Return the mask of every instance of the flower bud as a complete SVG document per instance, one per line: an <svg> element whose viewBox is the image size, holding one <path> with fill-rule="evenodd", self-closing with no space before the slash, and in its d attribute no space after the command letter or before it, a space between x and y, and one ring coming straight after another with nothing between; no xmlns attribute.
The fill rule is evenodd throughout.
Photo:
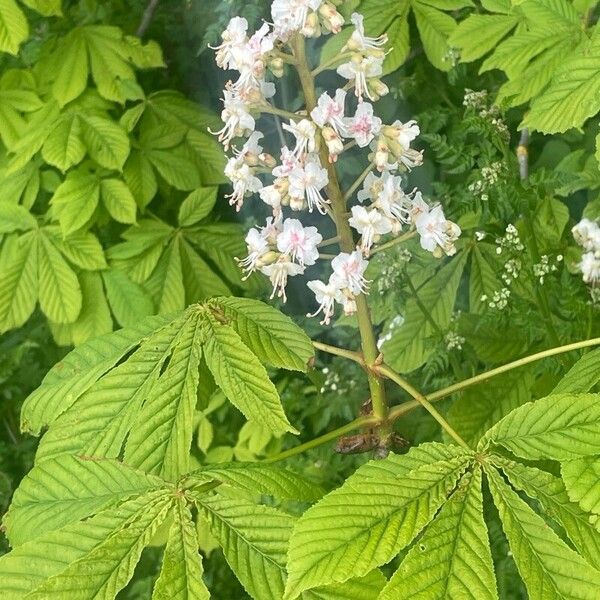
<svg viewBox="0 0 600 600"><path fill-rule="evenodd" d="M377 144L375 153L374 162L378 171L382 172L389 161L389 150L387 145L380 139Z"/></svg>
<svg viewBox="0 0 600 600"><path fill-rule="evenodd" d="M321 34L321 29L319 23L319 19L317 13L311 12L307 17L304 26L301 30L301 34L306 37L317 37Z"/></svg>
<svg viewBox="0 0 600 600"><path fill-rule="evenodd" d="M273 251L269 251L262 256L257 262L257 267L261 267L272 264L276 262L280 256L280 253Z"/></svg>
<svg viewBox="0 0 600 600"><path fill-rule="evenodd" d="M268 67L275 77L279 78L284 75L284 64L283 60L279 57L274 57L268 62Z"/></svg>
<svg viewBox="0 0 600 600"><path fill-rule="evenodd" d="M389 88L381 79L377 78L373 78L368 80L367 85L369 91L374 100L377 100L389 93Z"/></svg>
<svg viewBox="0 0 600 600"><path fill-rule="evenodd" d="M271 154L266 153L262 153L259 155L259 159L264 166L270 169L272 169L277 165L277 161L276 160Z"/></svg>
<svg viewBox="0 0 600 600"><path fill-rule="evenodd" d="M319 13L323 20L323 25L325 29L335 34L339 33L344 23L344 19L342 16L330 2L324 2L319 8Z"/></svg>
<svg viewBox="0 0 600 600"><path fill-rule="evenodd" d="M344 298L343 305L344 314L347 316L350 316L356 313L357 309L356 301L353 296Z"/></svg>

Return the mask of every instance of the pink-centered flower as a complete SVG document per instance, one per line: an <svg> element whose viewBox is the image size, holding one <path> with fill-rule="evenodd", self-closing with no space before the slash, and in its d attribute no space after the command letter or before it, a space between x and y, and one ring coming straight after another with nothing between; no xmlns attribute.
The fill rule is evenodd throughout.
<svg viewBox="0 0 600 600"><path fill-rule="evenodd" d="M225 30L221 35L222 41L220 45L215 47L209 46L211 49L216 50L216 62L219 67L223 69L239 69L238 61L243 52L247 37L248 22L245 18L237 17L233 17Z"/></svg>
<svg viewBox="0 0 600 600"><path fill-rule="evenodd" d="M322 237L318 232L317 228L312 226L304 227L299 220L287 218L283 223L283 229L277 238L277 247L280 252L287 255L294 261L303 266L307 266L314 265L319 256L318 245L322 241Z"/></svg>
<svg viewBox="0 0 600 600"><path fill-rule="evenodd" d="M346 137L346 127L344 118L346 91L342 89L336 89L335 98L331 98L328 93L324 93L319 97L317 105L311 112L311 117L316 124L320 127L324 127L326 124L330 125L339 136Z"/></svg>
<svg viewBox="0 0 600 600"><path fill-rule="evenodd" d="M456 254L456 248L454 243L461 234L461 230L459 226L445 218L441 205L436 205L426 212L421 213L415 221L415 225L420 237L421 248L440 255L442 251L449 256Z"/></svg>
<svg viewBox="0 0 600 600"><path fill-rule="evenodd" d="M392 224L389 218L382 214L375 208L368 210L361 206L353 206L351 210L352 216L349 220L349 224L361 234L361 249L367 257L373 244L379 236L388 233L392 232Z"/></svg>
<svg viewBox="0 0 600 600"><path fill-rule="evenodd" d="M233 188L233 192L225 197L229 199L229 205L235 205L237 211L241 210L245 196L250 193L258 192L262 187L262 182L254 174L254 170L246 163L241 159L237 157L233 157L228 160L224 173L231 180Z"/></svg>
<svg viewBox="0 0 600 600"><path fill-rule="evenodd" d="M309 13L313 11L317 11L323 2L323 0L273 0L271 7L271 12L276 33L283 40L287 39L290 33L303 29L305 26Z"/></svg>
<svg viewBox="0 0 600 600"><path fill-rule="evenodd" d="M316 208L319 213L326 214L325 205L330 202L323 197L321 192L329 181L326 169L322 168L316 155L309 155L304 166L298 166L289 174L289 195L294 205L301 207L305 201L308 207L309 212Z"/></svg>
<svg viewBox="0 0 600 600"><path fill-rule="evenodd" d="M374 99L368 88L367 83L370 78L380 77L383 72L383 58L379 58L371 56L366 57L354 56L349 62L341 65L337 68L337 73L346 79L354 82L355 95L361 103L365 94L372 102Z"/></svg>
<svg viewBox="0 0 600 600"><path fill-rule="evenodd" d="M359 147L366 147L381 130L382 120L378 117L374 115L373 107L370 103L364 102L358 105L354 118L344 118L344 123L346 127L347 136L355 139Z"/></svg>
<svg viewBox="0 0 600 600"><path fill-rule="evenodd" d="M332 260L332 266L334 273L339 280L342 288L346 288L353 294L366 293L368 281L364 278L364 273L368 265L368 261L364 259L360 251L356 250L351 253L341 253Z"/></svg>
<svg viewBox="0 0 600 600"><path fill-rule="evenodd" d="M303 119L297 122L290 118L290 124L283 124L283 129L293 134L296 140L296 145L292 153L298 158L302 158L307 153L313 153L316 149L316 128L314 123L307 119Z"/></svg>
<svg viewBox="0 0 600 600"><path fill-rule="evenodd" d="M224 108L221 114L221 118L224 123L224 127L220 130L216 132L210 132L218 136L218 140L223 143L225 150L228 149L231 141L234 137L238 137L255 130L255 120L249 112L246 104L230 89L224 90Z"/></svg>

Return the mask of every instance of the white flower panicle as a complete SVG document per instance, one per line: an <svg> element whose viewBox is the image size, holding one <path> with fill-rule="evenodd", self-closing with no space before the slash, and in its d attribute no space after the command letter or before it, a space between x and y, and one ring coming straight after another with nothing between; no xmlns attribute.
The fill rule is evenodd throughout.
<svg viewBox="0 0 600 600"><path fill-rule="evenodd" d="M600 227L598 223L584 217L578 224L573 227L572 232L575 240L584 250L579 264L577 265L582 274L583 281L587 284L591 284L595 289L600 283ZM592 298L594 299L598 296L592 292Z"/></svg>
<svg viewBox="0 0 600 600"><path fill-rule="evenodd" d="M329 68L343 79L337 89L323 92L308 110L299 110L293 114L274 106L270 100L276 94L272 78L283 77L287 63L298 65L298 40L340 31L345 21L336 8L342 0L274 0L271 6L272 24L265 23L254 33L250 33L246 19L234 16L221 36L222 41L215 49L217 66L238 74L226 84L223 96L222 128L214 133L231 154L224 171L233 186L227 200L239 211L249 197L257 195L272 214L264 226L251 228L246 235L247 256L237 260L245 279L257 271L268 277L273 285L272 295L285 301L288 278L303 274L321 258L331 260L331 274L326 282L314 279L306 283L314 295L319 308L310 316L322 315L321 324L329 324L338 305L349 316L357 310L357 296L368 293L368 283L365 277L369 257L384 236L397 236L407 228L419 235L421 246L437 257L455 254L460 228L446 218L440 204L427 204L418 190L405 191L405 174L422 163L422 152L410 147L421 132L415 120L384 124L372 104L390 91L381 79L386 51L387 36L371 37L366 35L363 18L358 12L351 15L352 33L338 56L321 65L316 74ZM319 255L323 237L316 226L302 224L302 213L318 213L311 219L336 215L339 226L340 206L332 203L329 192L341 201L334 164L345 152L364 153L371 164L346 193L344 213L348 213L346 227L356 231L356 249L334 255ZM256 126L263 113L279 115L283 120L281 131L285 142L271 154L264 151L265 137Z"/></svg>

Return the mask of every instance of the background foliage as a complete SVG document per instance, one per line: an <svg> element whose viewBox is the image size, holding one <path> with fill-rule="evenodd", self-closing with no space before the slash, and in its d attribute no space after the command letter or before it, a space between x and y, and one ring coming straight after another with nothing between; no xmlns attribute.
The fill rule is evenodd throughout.
<svg viewBox="0 0 600 600"><path fill-rule="evenodd" d="M395 429L417 447L376 467L363 455L336 455L331 442L288 459L285 471L251 466L353 420L369 394L359 366L320 354L308 370L313 348L300 330L276 311L250 298L267 299L260 280L242 282L234 258L243 255L244 211L236 221L225 200L222 150L206 129L218 125L219 93L226 76L214 66L210 48L232 15L240 14L256 25L270 14L266 0L160 2L142 41L136 35L146 2L0 0L0 279L1 382L0 508L3 512L27 472L4 521L14 552L9 556L14 598L32 590L59 598L74 580L83 592L130 598L171 598L175 588L201 579L217 598L280 598L294 590L306 598L377 598L403 598L393 581L406 577L423 598L447 597L437 587L459 559L479 565L486 578L467 584L488 598L495 578L500 598L593 598L599 584L598 481L598 351L568 353L535 362L440 401L439 410L474 450L493 452L492 463L482 468L472 453L453 450L436 422L420 408L398 419ZM369 35L388 32L393 50L385 61L390 94L378 103L385 120L417 118L423 133L425 164L410 180L442 205L463 230L457 255L439 262L412 243L377 254L370 264L370 301L386 361L425 394L537 351L600 335L597 290L583 282L577 268L581 252L569 231L578 220L600 216L598 135L600 63L596 5L588 0L405 0L355 0L343 4L344 15L360 6ZM319 549L310 545L324 515L351 489L362 489L365 498L411 471L428 495L398 499L384 525L373 515L366 535L414 509L416 527L368 562L360 562L361 545L320 546L323 553L339 557L343 571L314 569ZM292 281L285 312L314 339L356 349L356 324L344 317L328 330L303 316L313 309L300 282ZM128 567L106 582L82 577L70 562L119 564L125 555ZM522 126L530 129L528 181L521 181L515 151ZM277 101L291 109L301 105L296 81L287 78ZM171 493L174 481L187 472L193 510ZM349 31L317 45L323 59L336 55ZM64 496L72 480L88 481L92 497ZM46 572L45 543L66 550ZM92 519L96 532L83 540L79 519ZM343 176L349 183L362 167L348 159ZM406 400L406 393L389 387L393 405ZM106 458L96 463L73 457L89 453ZM587 416L578 429L568 410ZM296 567L286 573L287 547ZM275 119L262 129L278 136ZM255 523L275 533L263 538ZM124 326L124 333L96 338ZM207 597L199 586L190 597ZM226 483L213 493L215 479ZM573 588L573 572L583 579Z"/></svg>

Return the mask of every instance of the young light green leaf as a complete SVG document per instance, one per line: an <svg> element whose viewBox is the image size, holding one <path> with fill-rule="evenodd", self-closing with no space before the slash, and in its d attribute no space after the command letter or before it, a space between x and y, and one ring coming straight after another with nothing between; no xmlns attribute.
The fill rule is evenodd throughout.
<svg viewBox="0 0 600 600"><path fill-rule="evenodd" d="M16 56L20 46L29 36L29 29L27 19L14 0L0 0L0 51L9 53Z"/></svg>
<svg viewBox="0 0 600 600"><path fill-rule="evenodd" d="M101 180L100 187L102 200L106 208L110 214L116 221L126 224L133 224L136 222L137 210L137 204L131 192L125 183L118 179L110 178Z"/></svg>
<svg viewBox="0 0 600 600"><path fill-rule="evenodd" d="M60 223L63 235L67 236L86 225L94 213L98 204L100 192L99 182L96 176L80 171L72 171L54 193L51 202L54 212Z"/></svg>
<svg viewBox="0 0 600 600"><path fill-rule="evenodd" d="M150 162L140 151L133 149L124 166L123 172L123 176L129 188L133 194L140 208L145 208L157 193L157 180Z"/></svg>
<svg viewBox="0 0 600 600"><path fill-rule="evenodd" d="M596 394L560 394L549 396L535 402L528 403L514 410L493 427L481 438L478 448L483 449L490 444L499 444L521 457L531 459L543 459L566 460L600 453L600 403Z"/></svg>
<svg viewBox="0 0 600 600"><path fill-rule="evenodd" d="M118 323L124 327L131 327L136 325L142 319L150 315L154 312L154 308L153 303L150 297L143 287L133 281L122 271L115 269L110 269L102 272L102 276L108 301L111 309Z"/></svg>
<svg viewBox="0 0 600 600"><path fill-rule="evenodd" d="M82 131L81 124L78 114L68 113L57 120L56 123L46 139L42 148L42 156L46 162L65 172L71 167L80 163L86 155L86 147L82 139Z"/></svg>
<svg viewBox="0 0 600 600"><path fill-rule="evenodd" d="M248 593L257 600L282 600L285 582L285 566L287 545L294 521L293 517L274 508L255 504L239 498L228 498L217 495L196 497L196 503L200 512L209 522L211 532L222 547L226 560Z"/></svg>
<svg viewBox="0 0 600 600"><path fill-rule="evenodd" d="M384 575L379 570L375 570L363 577L352 579L341 584L337 583L326 586L321 586L304 592L299 596L300 600L372 600L377 597L387 582Z"/></svg>
<svg viewBox="0 0 600 600"><path fill-rule="evenodd" d="M600 586L600 573L594 569L580 556L566 545L544 522L502 479L494 469L488 468L486 472L490 488L502 522L516 565L525 584L531 600L561 600L565 598L576 600L595 600Z"/></svg>
<svg viewBox="0 0 600 600"><path fill-rule="evenodd" d="M178 221L180 226L187 227L193 225L204 218L209 215L213 208L217 197L217 188L211 187L197 189L187 196L180 206L179 210Z"/></svg>
<svg viewBox="0 0 600 600"><path fill-rule="evenodd" d="M311 341L304 332L291 319L274 308L262 302L252 299L228 297L213 298L208 304L222 312L231 327L236 331L243 341L261 361L272 366L306 372L309 362L314 356L314 349Z"/></svg>
<svg viewBox="0 0 600 600"><path fill-rule="evenodd" d="M569 497L573 502L577 502L583 510L600 515L600 456L587 456L573 460L564 462L561 466L561 472Z"/></svg>
<svg viewBox="0 0 600 600"><path fill-rule="evenodd" d="M456 27L456 23L452 17L434 7L427 1L412 0L411 5L425 53L432 65L441 70L446 71L452 69L452 62L448 57L450 48L448 44L448 37L452 34Z"/></svg>
<svg viewBox="0 0 600 600"><path fill-rule="evenodd" d="M86 88L89 75L87 53L83 36L80 28L75 28L67 33L60 43L56 56L60 55L60 60L56 60L56 75L52 88L52 95L57 100L61 107L80 96Z"/></svg>
<svg viewBox="0 0 600 600"><path fill-rule="evenodd" d="M23 405L21 416L21 429L38 436L42 428L50 424L64 412L104 374L145 337L170 321L168 317L147 317L131 327L91 340L75 349L53 367L46 375L40 386L28 396Z"/></svg>
<svg viewBox="0 0 600 600"><path fill-rule="evenodd" d="M596 349L586 353L576 362L562 379L558 383L553 390L551 394L576 393L583 393L587 392L595 386L600 380L600 349Z"/></svg>
<svg viewBox="0 0 600 600"><path fill-rule="evenodd" d="M105 118L93 115L86 115L82 120L82 135L90 156L93 159L99 164L107 169L122 170L125 162L129 154L130 148L129 138L125 132L117 123Z"/></svg>
<svg viewBox="0 0 600 600"><path fill-rule="evenodd" d="M141 494L164 485L162 481L113 460L86 459L73 456L63 456L37 464L21 482L13 497L10 508L3 521L12 546L17 546L35 539L49 531L61 528L67 524L86 518L100 511L115 505L132 496Z"/></svg>
<svg viewBox="0 0 600 600"><path fill-rule="evenodd" d="M197 400L197 390L199 378L199 364L201 356L201 335L197 312L192 312L182 326L168 364L149 393L131 428L125 448L125 462L146 472L157 474L168 480L173 481L188 471L190 450L192 439L192 424Z"/></svg>
<svg viewBox="0 0 600 600"><path fill-rule="evenodd" d="M378 461L377 465L370 463L361 468L342 485L305 512L295 526L289 549L289 577L284 598L291 600L307 589L364 575L376 567L388 562L404 547L409 544L443 504L469 463L470 456L466 453L458 457L424 464L402 475L402 457Z"/></svg>
<svg viewBox="0 0 600 600"><path fill-rule="evenodd" d="M163 558L162 568L153 590L152 600L209 600L210 594L202 579L202 561L198 549L199 544L191 513L184 500L179 498L174 509L174 521L171 527Z"/></svg>
<svg viewBox="0 0 600 600"><path fill-rule="evenodd" d="M41 309L50 320L60 324L74 322L78 317L82 304L81 288L77 277L58 251L47 237L42 234L38 240L38 262L39 300Z"/></svg>
<svg viewBox="0 0 600 600"><path fill-rule="evenodd" d="M58 227L54 226L46 226L43 230L46 235L50 238L54 246L71 262L77 266L85 270L101 270L107 267L103 249L97 237L93 233L80 231L63 238Z"/></svg>
<svg viewBox="0 0 600 600"><path fill-rule="evenodd" d="M62 0L21 0L23 3L40 14L44 16L62 16L61 8Z"/></svg>
<svg viewBox="0 0 600 600"><path fill-rule="evenodd" d="M0 202L0 234L11 233L18 231L26 231L37 227L37 222L35 217L23 206L6 202Z"/></svg>
<svg viewBox="0 0 600 600"><path fill-rule="evenodd" d="M139 496L139 500L145 499L146 503L126 523L124 527L113 532L89 552L71 564L63 571L47 579L33 590L28 596L32 600L44 600L69 598L73 600L88 600L92 598L99 600L112 600L131 578L142 551L151 540L158 528L162 524L173 504L173 499L161 491L162 496L154 497L150 494Z"/></svg>
<svg viewBox="0 0 600 600"><path fill-rule="evenodd" d="M600 533L591 521L590 516L575 502L571 501L564 484L561 479L541 470L498 457L493 457L494 464L503 470L512 484L518 489L523 491L529 496L539 501L544 511L562 525L570 540L581 555L596 569L600 569Z"/></svg>
<svg viewBox="0 0 600 600"><path fill-rule="evenodd" d="M287 431L297 433L287 420L277 390L269 378L266 370L232 327L220 323L211 316L205 319L206 335L204 354L208 366L217 384L223 391L231 403L235 406L250 420L256 421L276 434L281 434Z"/></svg>
<svg viewBox="0 0 600 600"><path fill-rule="evenodd" d="M443 600L447 598L475 597L479 600L493 600L498 598L491 554L486 527L483 517L483 501L481 489L481 471L478 467L470 474L465 475L452 495L426 530L424 534L409 552L377 600L404 600L409 598L417 600Z"/></svg>

